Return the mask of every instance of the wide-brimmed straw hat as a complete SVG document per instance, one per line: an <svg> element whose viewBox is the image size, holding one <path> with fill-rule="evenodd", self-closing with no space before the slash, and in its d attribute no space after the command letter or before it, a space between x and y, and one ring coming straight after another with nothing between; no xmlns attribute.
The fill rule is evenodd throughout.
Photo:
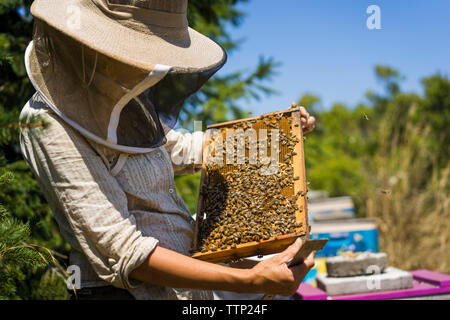
<svg viewBox="0 0 450 320"><path fill-rule="evenodd" d="M32 15L90 48L124 63L151 71L155 64L170 65L176 72L194 72L212 68L223 63L226 55L222 47L207 37L190 28L187 21L187 0L35 0L32 5L31 10Z"/></svg>
<svg viewBox="0 0 450 320"><path fill-rule="evenodd" d="M175 125L184 102L202 86L226 62L226 54L222 47L207 37L188 27L186 13L188 0L35 0L30 11L35 18L35 29L33 40L26 50L25 63L30 80L46 104L65 121L88 138L111 148L126 152L137 153L148 152L165 143L165 133Z"/></svg>

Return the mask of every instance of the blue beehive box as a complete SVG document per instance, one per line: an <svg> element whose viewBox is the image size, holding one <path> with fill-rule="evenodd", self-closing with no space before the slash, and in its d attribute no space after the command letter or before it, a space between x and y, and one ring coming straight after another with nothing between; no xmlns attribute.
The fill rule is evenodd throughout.
<svg viewBox="0 0 450 320"><path fill-rule="evenodd" d="M317 222L312 224L310 238L313 239L330 239L321 251L317 252L317 257L322 257L335 256L346 251L362 252L367 251L374 252L378 252L379 248L378 241L378 233L375 219L343 219L324 222Z"/></svg>
<svg viewBox="0 0 450 320"><path fill-rule="evenodd" d="M303 281L309 283L314 283L316 276L318 272L325 272L324 259L330 256L335 256L347 251L362 252L368 251L371 252L379 252L378 233L375 219L340 219L313 223L311 227L310 239L329 239L324 248L316 253L316 267L309 272Z"/></svg>

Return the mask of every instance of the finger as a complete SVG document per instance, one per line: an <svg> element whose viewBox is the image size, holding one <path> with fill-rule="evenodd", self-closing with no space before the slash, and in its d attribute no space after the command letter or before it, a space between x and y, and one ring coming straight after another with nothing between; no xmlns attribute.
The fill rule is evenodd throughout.
<svg viewBox="0 0 450 320"><path fill-rule="evenodd" d="M308 133L312 131L315 127L315 119L314 117L310 117L308 120L307 124L304 127L304 133Z"/></svg>
<svg viewBox="0 0 450 320"><path fill-rule="evenodd" d="M300 107L300 113L302 117L307 117L305 118L309 117L309 113L307 111L304 107Z"/></svg>
<svg viewBox="0 0 450 320"><path fill-rule="evenodd" d="M303 240L301 238L297 238L297 240L281 253L279 254L279 258L280 256L282 262L284 263L288 261L295 256L295 254L299 251L303 244Z"/></svg>
<svg viewBox="0 0 450 320"><path fill-rule="evenodd" d="M315 262L314 259L316 251L312 251L305 260L302 264L296 265L289 268L292 271L295 278L296 279L300 281L304 278L309 271L315 266Z"/></svg>
<svg viewBox="0 0 450 320"><path fill-rule="evenodd" d="M312 251L305 260L304 263L307 268L312 269L315 265L314 257L315 258L316 251Z"/></svg>
<svg viewBox="0 0 450 320"><path fill-rule="evenodd" d="M306 127L306 128L308 132L313 130L315 128L315 124L314 121L312 121L308 120Z"/></svg>

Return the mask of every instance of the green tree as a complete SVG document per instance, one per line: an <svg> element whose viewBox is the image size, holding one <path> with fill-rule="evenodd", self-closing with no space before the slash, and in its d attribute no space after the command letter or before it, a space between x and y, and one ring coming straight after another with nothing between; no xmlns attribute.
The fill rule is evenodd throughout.
<svg viewBox="0 0 450 320"><path fill-rule="evenodd" d="M30 269L45 267L46 261L44 257L40 255L39 251L26 243L30 240L30 232L29 225L21 222L15 218L10 216L8 212L4 207L0 207L0 299L19 299L23 296L28 294L26 286L22 284L27 278L27 274ZM0 177L0 186L8 182L11 177L10 173L4 172Z"/></svg>
<svg viewBox="0 0 450 320"><path fill-rule="evenodd" d="M428 123L432 129L432 136L431 141L435 141L434 146L434 152L439 155L437 160L441 166L445 166L449 159L450 133L450 82L448 78L438 73L438 74L422 79L422 83L425 89L425 94L424 101L420 104L418 113L425 114Z"/></svg>
<svg viewBox="0 0 450 320"><path fill-rule="evenodd" d="M4 156L0 154L0 188L1 192L0 209L0 300L9 299L24 299L32 297L36 299L66 299L70 296L65 288L65 271L55 257L56 253L33 240L30 226L33 222L22 222L16 215L12 215L3 204L10 186L21 186L24 181L18 182L10 169ZM8 142L15 132L18 125L8 125L2 124L0 128L0 147ZM25 213L29 210L25 204L26 194L21 194L22 197L15 197L24 203L17 203L17 213L25 208ZM56 291L49 289L49 284L60 288ZM32 122L32 125L46 125L42 122Z"/></svg>
<svg viewBox="0 0 450 320"><path fill-rule="evenodd" d="M24 54L26 47L31 39L32 31L32 21L27 11L33 0L5 0L0 2L0 113L2 117L2 123L16 123L20 112L23 106L33 93L34 90L26 74L24 63ZM18 134L11 137L10 142L2 147L2 152L8 161L13 162L22 159L18 147Z"/></svg>

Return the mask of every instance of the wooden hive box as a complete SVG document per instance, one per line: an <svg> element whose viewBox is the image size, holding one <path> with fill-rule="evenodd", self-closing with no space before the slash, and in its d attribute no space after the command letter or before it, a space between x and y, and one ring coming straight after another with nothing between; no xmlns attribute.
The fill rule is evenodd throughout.
<svg viewBox="0 0 450 320"><path fill-rule="evenodd" d="M204 145L202 170L194 237L194 258L211 262L228 262L251 256L271 254L281 252L298 238L309 239L309 229L307 211L307 189L300 108L292 108L286 110L265 114L261 116L217 124L208 126L208 129L216 129L216 135L207 140ZM238 152L239 138L242 143L242 133L247 133L244 137L247 145ZM256 164L254 156L255 148L254 138L256 132L258 149ZM234 155L226 152L233 141ZM227 133L232 137L232 133L236 134L233 139L227 140ZM262 145L266 145L265 158ZM245 160L238 156L243 155L245 149ZM222 150L218 142L222 141ZM262 158L267 161L262 165ZM271 167L275 171L266 170Z"/></svg>

